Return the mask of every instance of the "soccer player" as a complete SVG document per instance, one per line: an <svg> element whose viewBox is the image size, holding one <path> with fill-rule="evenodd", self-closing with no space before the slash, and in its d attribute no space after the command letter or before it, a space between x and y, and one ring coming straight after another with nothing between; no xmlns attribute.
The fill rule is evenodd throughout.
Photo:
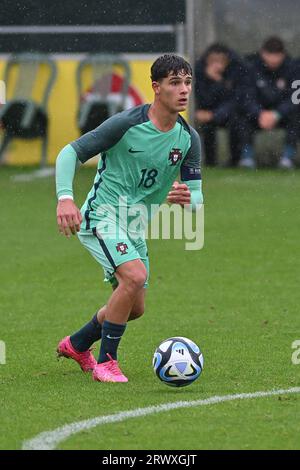
<svg viewBox="0 0 300 470"><path fill-rule="evenodd" d="M158 58L151 67L151 76L154 99L153 104L145 104L117 114L103 122L100 126L84 135L62 149L58 156L56 164L56 182L58 202L57 211L57 221L60 232L68 237L77 232L80 241L103 267L106 280L111 282L113 291L107 302L86 325L72 335L61 340L57 349L58 355L73 358L86 371L93 370L93 380L104 382L128 382L127 378L120 369L117 359L117 350L128 321L139 318L144 313L146 288L148 284L149 270L148 250L142 232L134 237L121 214L122 210L138 205L146 209L147 214L151 213L152 204L161 204L167 198L169 202L189 206L193 209L202 202L200 163L200 140L197 132L185 122L179 113L187 108L192 85L192 70L190 64L179 56L167 54ZM94 183L80 212L74 202L72 184L77 163L83 163L99 153L101 154ZM90 350L91 345L101 338L99 357L96 361ZM181 183L175 180L180 169Z"/></svg>

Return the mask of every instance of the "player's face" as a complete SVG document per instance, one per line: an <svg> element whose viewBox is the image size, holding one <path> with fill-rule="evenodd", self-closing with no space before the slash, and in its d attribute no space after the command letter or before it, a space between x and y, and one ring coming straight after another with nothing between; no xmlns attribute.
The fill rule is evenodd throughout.
<svg viewBox="0 0 300 470"><path fill-rule="evenodd" d="M189 99L191 93L192 81L192 75L186 74L183 70L183 72L176 75L172 72L169 73L168 77L164 78L159 82L153 82L153 88L156 96L163 105L171 112L180 112L184 111L187 107Z"/></svg>

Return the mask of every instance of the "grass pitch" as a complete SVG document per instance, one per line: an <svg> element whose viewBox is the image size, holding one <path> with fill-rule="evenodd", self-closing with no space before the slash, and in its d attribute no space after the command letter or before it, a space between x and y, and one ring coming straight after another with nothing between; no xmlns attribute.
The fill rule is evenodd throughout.
<svg viewBox="0 0 300 470"><path fill-rule="evenodd" d="M56 204L53 178L22 182L12 182L10 177L21 170L0 168L1 234L0 257L1 261L0 280L1 315L0 338L6 345L6 365L0 365L1 428L0 449L20 449L23 442L44 431L77 421L137 408L183 400L194 400L219 395L289 388L300 385L300 365L292 365L292 342L300 337L299 297L300 255L299 233L300 225L300 172L287 173L263 170L252 173L224 170L204 170L205 216L205 245L202 251L184 251L184 240L148 241L151 275L145 316L141 319L130 323L120 345L119 356L121 367L129 378L129 384L99 384L81 372L77 364L66 360L57 363L55 351L58 340L79 328L106 301L111 289L102 282L102 270L74 236L68 241L58 233L56 226ZM77 434L59 445L63 449L299 449L300 395L273 397L223 403L199 408L187 408L110 424ZM203 375L189 387L175 390L160 383L154 375L151 364L153 351L163 339L176 335L185 336L194 340L202 349L205 361ZM81 204L92 184L95 169L83 168L76 174L75 191L77 203Z"/></svg>

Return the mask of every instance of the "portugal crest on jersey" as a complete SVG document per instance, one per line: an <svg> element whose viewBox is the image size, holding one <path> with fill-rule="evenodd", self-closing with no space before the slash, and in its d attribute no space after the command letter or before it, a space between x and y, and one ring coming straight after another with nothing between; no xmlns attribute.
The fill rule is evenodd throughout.
<svg viewBox="0 0 300 470"><path fill-rule="evenodd" d="M121 253L121 255L127 254L128 246L126 243L120 242L116 245L116 247L117 251Z"/></svg>
<svg viewBox="0 0 300 470"><path fill-rule="evenodd" d="M170 166L175 166L182 158L182 152L181 150L177 148L173 148L169 154L169 158L168 159L170 163Z"/></svg>

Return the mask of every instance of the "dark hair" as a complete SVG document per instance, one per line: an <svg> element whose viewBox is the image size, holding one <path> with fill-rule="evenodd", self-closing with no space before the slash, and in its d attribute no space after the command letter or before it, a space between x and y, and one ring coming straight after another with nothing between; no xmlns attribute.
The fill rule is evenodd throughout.
<svg viewBox="0 0 300 470"><path fill-rule="evenodd" d="M205 52L204 54L207 58L210 54L214 53L219 54L223 54L228 56L230 53L229 49L226 45L219 43L215 43L211 45L210 45Z"/></svg>
<svg viewBox="0 0 300 470"><path fill-rule="evenodd" d="M229 58L230 56L230 52L229 48L225 45L221 43L213 43L206 49L201 58L202 63L204 63L205 64L208 58L211 54L223 54L227 57Z"/></svg>
<svg viewBox="0 0 300 470"><path fill-rule="evenodd" d="M179 56L172 54L166 54L157 58L151 67L151 81L158 81L168 76L171 71L176 75L177 75L183 71L187 74L192 75L192 69L190 64L186 60Z"/></svg>
<svg viewBox="0 0 300 470"><path fill-rule="evenodd" d="M265 40L265 42L263 44L261 49L266 52L271 53L285 53L285 47L283 42L280 38L276 36L272 36Z"/></svg>

